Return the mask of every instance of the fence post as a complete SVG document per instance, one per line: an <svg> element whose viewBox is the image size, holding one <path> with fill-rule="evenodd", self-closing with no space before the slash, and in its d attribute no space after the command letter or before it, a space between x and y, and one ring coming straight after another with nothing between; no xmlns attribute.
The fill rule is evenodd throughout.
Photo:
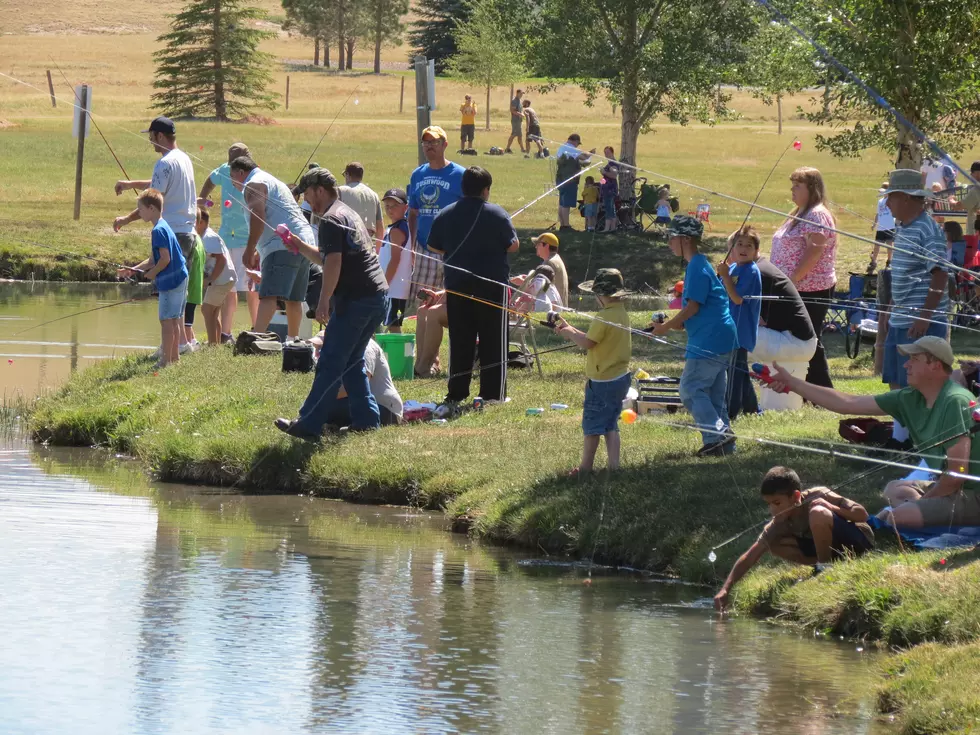
<svg viewBox="0 0 980 735"><path fill-rule="evenodd" d="M422 131L430 125L431 119L429 104L428 79L428 64L425 56L416 56L414 61L416 88L417 132L419 165L424 164L426 160L423 153L421 139Z"/></svg>
<svg viewBox="0 0 980 735"><path fill-rule="evenodd" d="M290 93L290 76L287 74L286 81L285 108L288 112L289 107Z"/></svg>
<svg viewBox="0 0 980 735"><path fill-rule="evenodd" d="M81 194L85 140L88 126L89 92L89 85L82 85L78 96L79 108L75 113L78 120L78 138L75 179L75 189L73 219L77 221L80 217Z"/></svg>
<svg viewBox="0 0 980 735"><path fill-rule="evenodd" d="M56 108L56 98L54 90L52 78L50 70L47 70L46 72L49 90L52 106Z"/></svg>
<svg viewBox="0 0 980 735"><path fill-rule="evenodd" d="M405 82L405 78L404 75L401 79L400 104L399 102L399 114L403 113L404 100Z"/></svg>

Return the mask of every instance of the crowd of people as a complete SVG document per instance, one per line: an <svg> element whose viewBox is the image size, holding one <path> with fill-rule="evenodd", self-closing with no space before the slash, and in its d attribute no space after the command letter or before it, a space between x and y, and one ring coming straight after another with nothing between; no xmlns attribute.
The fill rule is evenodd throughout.
<svg viewBox="0 0 980 735"><path fill-rule="evenodd" d="M570 281L560 254L559 234L545 231L532 241L540 262L528 273L511 276L509 258L521 245L508 212L490 201L494 177L479 165L466 168L447 159L448 135L440 126L427 127L420 138L426 162L412 172L406 189L390 188L380 197L363 182L364 166L354 161L345 166L343 184L328 170L312 163L294 188L260 168L242 142L229 147L228 162L212 172L198 194L190 160L177 146L174 122L157 117L146 132L161 157L149 181L117 181L116 191L141 190L135 211L115 221L116 230L138 219L152 224L150 258L120 273L152 279L159 294L162 366L194 346L194 304L201 304L209 344L228 341L238 292L247 292L253 331L265 330L280 301L285 307L288 340L296 336L307 303L324 326L311 391L294 419L277 419L276 425L291 436L317 441L328 424L365 432L400 420L402 406L381 349L372 337L383 328L399 332L408 313L416 311L417 376L432 377L445 330L449 332L448 391L434 415L455 416L471 397L471 374L479 371L479 394L485 404L507 401L508 341L514 315L546 311L557 335L586 350L582 459L574 474L593 472L597 449L604 439L610 470L619 466L619 414L631 383L632 331L626 306L630 293L619 270L604 267L578 289L595 297L600 309L585 332L555 313L567 307ZM648 327L649 338L665 342L673 329L687 333L679 395L701 433L699 456L728 456L737 452L734 424L740 415L799 408L804 401L843 414L892 417L894 441L919 453L924 470L942 473L926 482L913 477L889 484L884 493L889 505L877 519L901 527L980 524L976 482L957 475L975 474L980 450L972 435L974 395L963 386L978 372L973 362L955 372L948 325L950 260L964 236L961 227L940 226L928 208L933 193L922 170L894 170L883 187L875 223L876 241L890 251L887 334L881 345L882 380L890 390L875 396L853 396L834 389L820 335L836 284L837 228L820 171L802 166L789 177L794 207L773 236L768 257L761 256L761 237L751 225L732 233L727 257L714 266L702 252L703 222L689 215L675 215L668 223L669 249L687 263L675 314ZM865 508L827 488L804 489L794 471L780 466L767 473L761 491L774 519L737 563L716 600L723 607L732 586L766 551L794 562L824 564L843 552L860 553L874 545ZM560 232L578 195L579 174L593 165L594 151L582 152L580 136L572 134L557 152ZM586 203L615 198L615 188L585 180ZM620 165L609 148L601 158L603 180L617 181ZM210 195L219 186L223 200L219 231L211 229ZM750 377L759 375L753 364L762 362L765 382L758 397ZM980 206L980 187L973 186L962 201ZM967 232L975 233L975 209L968 211Z"/></svg>

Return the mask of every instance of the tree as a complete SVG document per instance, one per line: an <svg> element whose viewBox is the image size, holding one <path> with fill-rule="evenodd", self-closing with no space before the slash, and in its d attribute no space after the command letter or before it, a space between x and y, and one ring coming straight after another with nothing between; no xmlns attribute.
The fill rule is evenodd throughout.
<svg viewBox="0 0 980 735"><path fill-rule="evenodd" d="M386 44L401 45L404 26L401 19L409 10L409 0L366 0L364 10L366 18L366 36L369 41L374 44L374 74L381 74L381 49Z"/></svg>
<svg viewBox="0 0 980 735"><path fill-rule="evenodd" d="M413 53L435 60L436 71L441 74L445 71L445 66L448 59L458 53L455 37L457 23L465 23L469 16L469 7L465 0L419 0L413 9L419 20L412 21L409 33L409 41L413 48Z"/></svg>
<svg viewBox="0 0 980 735"><path fill-rule="evenodd" d="M152 96L154 107L176 117L197 116L204 112L212 112L219 121L227 121L230 116L243 116L256 108L275 108L278 95L265 91L272 80L270 69L274 57L258 50L260 42L273 34L253 28L252 22L266 18L265 12L258 8L245 5L245 0L192 0L182 12L173 17L170 32L158 37L166 46L154 54L157 66L154 88L160 90Z"/></svg>
<svg viewBox="0 0 980 735"><path fill-rule="evenodd" d="M753 96L768 105L777 104L777 132L782 135L782 102L784 95L797 93L818 83L816 62L812 47L789 28L766 21L764 27L749 46L749 54L742 78Z"/></svg>
<svg viewBox="0 0 980 735"><path fill-rule="evenodd" d="M490 130L490 95L493 86L508 85L515 82L527 74L521 54L515 50L513 41L499 11L492 0L474 0L469 7L469 18L464 22L458 23L454 33L454 39L459 52L447 60L446 71L450 76L469 82L486 86L486 129Z"/></svg>
<svg viewBox="0 0 980 735"><path fill-rule="evenodd" d="M330 68L329 43L331 27L329 22L328 5L329 0L282 0L282 5L286 15L286 20L283 25L283 29L290 32L294 31L314 40L314 66L319 65L321 45L323 49L324 66Z"/></svg>
<svg viewBox="0 0 980 735"><path fill-rule="evenodd" d="M620 107L621 121L620 158L634 165L638 136L647 129L654 116L662 115L682 125L694 119L710 124L725 111L726 96L717 89L728 69L745 58L744 44L755 28L745 0L546 0L546 29L533 50L540 69L552 78L552 87L571 79L585 91L590 104L603 94ZM623 187L632 187L633 171L623 166L621 180Z"/></svg>
<svg viewBox="0 0 980 735"><path fill-rule="evenodd" d="M945 0L938 2L914 0L819 0L815 4L817 21L810 27L805 26L840 62L940 146L954 154L969 148L980 132L980 67L977 63L976 46L980 31L980 17L975 0ZM876 148L895 154L897 168L920 168L923 150L922 142L911 128L899 122L852 80L842 74L836 77L827 109L806 116L813 122L843 129L835 134L817 136L817 147L842 157L857 156L865 149Z"/></svg>

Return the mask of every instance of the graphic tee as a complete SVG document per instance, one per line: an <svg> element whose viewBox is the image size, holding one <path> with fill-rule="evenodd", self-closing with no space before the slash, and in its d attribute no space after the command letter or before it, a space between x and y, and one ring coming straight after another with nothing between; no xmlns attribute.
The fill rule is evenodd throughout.
<svg viewBox="0 0 980 735"><path fill-rule="evenodd" d="M447 166L434 170L427 164L418 167L412 173L408 187L410 209L417 210L418 214L415 247L427 247L429 234L434 219L439 212L455 202L462 196L461 181L465 168L456 163L448 162Z"/></svg>

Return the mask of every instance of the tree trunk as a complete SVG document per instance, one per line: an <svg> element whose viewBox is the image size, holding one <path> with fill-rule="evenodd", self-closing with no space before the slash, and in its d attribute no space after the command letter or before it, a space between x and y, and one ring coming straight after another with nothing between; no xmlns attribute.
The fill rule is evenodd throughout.
<svg viewBox="0 0 980 735"><path fill-rule="evenodd" d="M621 125L620 160L630 166L636 166L636 154L638 138L642 125L637 107L636 95L624 94L621 104ZM620 191L628 193L633 192L636 175L635 169L625 166L620 168L619 177Z"/></svg>
<svg viewBox="0 0 980 735"><path fill-rule="evenodd" d="M314 60L313 64L315 67L320 65L320 41L319 37L314 37Z"/></svg>
<svg viewBox="0 0 980 735"><path fill-rule="evenodd" d="M227 121L227 106L225 95L221 50L222 46L221 39L221 3L215 3L212 16L212 28L214 48L214 86L215 114L218 121Z"/></svg>
<svg viewBox="0 0 980 735"><path fill-rule="evenodd" d="M485 126L485 130L488 131L490 130L490 113L491 91L491 86L492 85L488 84L486 90L486 96L485 117L486 121Z"/></svg>
<svg viewBox="0 0 980 735"><path fill-rule="evenodd" d="M383 30L380 17L377 22L375 33L374 67L374 74L380 74L381 70L381 52L383 37Z"/></svg>
<svg viewBox="0 0 980 735"><path fill-rule="evenodd" d="M338 4L337 21L338 58L338 70L343 71L345 68L345 39L344 8L342 4Z"/></svg>
<svg viewBox="0 0 980 735"><path fill-rule="evenodd" d="M830 111L831 97L831 84L828 77L825 81L823 96L823 114L828 115Z"/></svg>
<svg viewBox="0 0 980 735"><path fill-rule="evenodd" d="M328 69L331 68L330 57L330 44L328 38L324 37L322 40L323 58L323 66Z"/></svg>
<svg viewBox="0 0 980 735"><path fill-rule="evenodd" d="M352 60L354 51L356 44L356 39L353 37L348 37L346 40L347 51L346 68L348 70L352 70Z"/></svg>
<svg viewBox="0 0 980 735"><path fill-rule="evenodd" d="M776 94L777 116L777 134L781 136L783 132L782 109L782 94Z"/></svg>
<svg viewBox="0 0 980 735"><path fill-rule="evenodd" d="M910 169L919 170L922 163L922 147L918 142L916 134L910 129L900 124L898 134L898 144L896 164L895 165L897 169Z"/></svg>

